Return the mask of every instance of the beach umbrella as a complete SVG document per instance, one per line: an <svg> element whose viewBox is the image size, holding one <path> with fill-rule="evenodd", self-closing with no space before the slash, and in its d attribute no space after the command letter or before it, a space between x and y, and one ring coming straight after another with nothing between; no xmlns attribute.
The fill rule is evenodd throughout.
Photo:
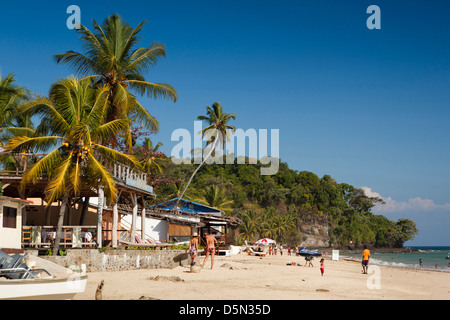
<svg viewBox="0 0 450 320"><path fill-rule="evenodd" d="M258 244L274 244L277 242L273 240L268 238L264 238L259 240L255 243Z"/></svg>

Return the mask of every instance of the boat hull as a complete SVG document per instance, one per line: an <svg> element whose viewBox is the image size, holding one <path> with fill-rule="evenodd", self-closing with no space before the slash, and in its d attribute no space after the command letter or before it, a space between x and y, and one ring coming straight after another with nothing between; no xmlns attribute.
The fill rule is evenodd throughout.
<svg viewBox="0 0 450 320"><path fill-rule="evenodd" d="M78 293L84 292L87 284L87 276L80 276L76 275L68 278L58 279L15 280L5 280L0 281L0 300L70 300Z"/></svg>

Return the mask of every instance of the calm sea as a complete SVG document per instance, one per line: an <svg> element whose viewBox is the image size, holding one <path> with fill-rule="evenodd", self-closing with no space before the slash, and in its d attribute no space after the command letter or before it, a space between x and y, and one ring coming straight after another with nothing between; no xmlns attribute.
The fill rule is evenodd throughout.
<svg viewBox="0 0 450 320"><path fill-rule="evenodd" d="M422 259L423 263L423 269L450 272L450 259L446 259L447 255L450 257L450 246L411 246L407 248L418 250L408 253L371 253L371 264L375 265L408 268L419 269L419 259ZM342 257L349 257L358 259L361 257L361 253L356 254L343 254Z"/></svg>

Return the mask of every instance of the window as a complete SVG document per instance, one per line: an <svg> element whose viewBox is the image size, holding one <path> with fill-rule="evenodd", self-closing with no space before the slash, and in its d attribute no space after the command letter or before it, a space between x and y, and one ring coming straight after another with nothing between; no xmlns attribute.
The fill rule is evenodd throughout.
<svg viewBox="0 0 450 320"><path fill-rule="evenodd" d="M16 208L6 207L7 206L3 207L3 228L16 228L17 214L17 210Z"/></svg>

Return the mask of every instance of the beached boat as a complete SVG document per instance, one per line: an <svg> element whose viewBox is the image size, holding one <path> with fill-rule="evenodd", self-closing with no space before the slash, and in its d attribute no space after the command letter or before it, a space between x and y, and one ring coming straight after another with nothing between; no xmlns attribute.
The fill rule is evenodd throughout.
<svg viewBox="0 0 450 320"><path fill-rule="evenodd" d="M82 275L75 273L62 277L55 277L45 269L41 268L35 268L32 262L27 256L17 255L10 256L0 250L0 300L69 300L73 298L75 294L84 292L87 284L87 275Z"/></svg>
<svg viewBox="0 0 450 320"><path fill-rule="evenodd" d="M299 255L304 256L311 256L315 257L322 256L322 253L317 250L313 251L310 251L305 248L301 248L298 253Z"/></svg>

